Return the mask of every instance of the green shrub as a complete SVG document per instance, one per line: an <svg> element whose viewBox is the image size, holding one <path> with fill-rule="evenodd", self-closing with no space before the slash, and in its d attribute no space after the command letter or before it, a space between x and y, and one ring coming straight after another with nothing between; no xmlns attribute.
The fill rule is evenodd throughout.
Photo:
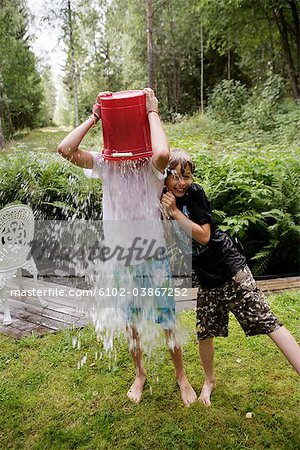
<svg viewBox="0 0 300 450"><path fill-rule="evenodd" d="M268 78L262 85L258 85L253 88L247 102L244 106L244 110L242 115L241 120L246 123L248 127L253 127L257 129L269 130L274 128L274 117L279 108L279 100L282 95L284 86L282 78L278 75L271 74Z"/></svg>
<svg viewBox="0 0 300 450"><path fill-rule="evenodd" d="M278 75L274 74L270 74L264 82L255 86L249 90L238 81L232 80L224 80L215 87L209 98L209 113L215 118L224 122L242 123L246 128L251 129L268 131L275 129L275 117L281 107L279 101L282 96L284 88L284 83L282 78Z"/></svg>
<svg viewBox="0 0 300 450"><path fill-rule="evenodd" d="M206 115L198 115L167 127L172 146L190 149L196 162L196 177L207 193L219 223L233 234L240 237L253 267L256 273L282 273L298 271L300 166L296 159L300 157L298 141L300 117L300 108L291 103L284 102L278 105L278 110L274 115L274 129L266 131L251 129L232 122L221 122ZM66 219L72 217L99 219L101 215L101 184L99 180L89 180L84 177L82 171L55 154L39 150L26 151L27 144L32 150L37 139L36 132L31 133L26 142L13 153L1 153L0 168L0 207L13 203L21 202L31 205L37 218L50 219ZM90 135L91 140L82 144L82 148L97 148L99 138L96 132Z"/></svg>
<svg viewBox="0 0 300 450"><path fill-rule="evenodd" d="M247 100L248 94L246 86L235 80L223 80L215 86L209 98L209 110L212 115L217 118L226 121L230 120L239 122L240 116L243 106Z"/></svg>
<svg viewBox="0 0 300 450"><path fill-rule="evenodd" d="M2 155L0 165L0 207L18 203L28 204L34 210L36 219L55 219L82 218L99 219L101 215L101 183L96 180L89 180L84 176L82 169L76 168L56 154L29 151L25 153L18 152L14 154Z"/></svg>
<svg viewBox="0 0 300 450"><path fill-rule="evenodd" d="M299 222L300 164L294 160L294 156L283 152L278 157L275 151L263 150L249 153L248 149L222 156L210 157L203 155L196 156L196 177L204 188L211 201L214 212L223 229L228 230L231 234L240 238L246 251L247 256L252 262L254 272L258 274L266 271L276 273L291 271L297 271L298 266L300 234Z"/></svg>

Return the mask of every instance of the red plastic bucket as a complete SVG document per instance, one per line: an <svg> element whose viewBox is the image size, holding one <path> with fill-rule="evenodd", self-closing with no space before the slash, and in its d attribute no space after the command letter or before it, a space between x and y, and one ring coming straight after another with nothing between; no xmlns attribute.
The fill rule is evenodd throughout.
<svg viewBox="0 0 300 450"><path fill-rule="evenodd" d="M111 161L128 160L151 157L152 153L149 122L146 111L146 96L144 92L140 90L133 90L129 91L125 91L108 94L103 95L100 100L101 108L101 117L103 133L104 148L102 152L104 158Z"/></svg>

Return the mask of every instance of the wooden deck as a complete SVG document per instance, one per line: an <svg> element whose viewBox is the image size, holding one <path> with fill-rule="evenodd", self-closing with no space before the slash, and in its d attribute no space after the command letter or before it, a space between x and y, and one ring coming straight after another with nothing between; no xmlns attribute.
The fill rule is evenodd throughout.
<svg viewBox="0 0 300 450"><path fill-rule="evenodd" d="M8 284L7 289L12 319L12 324L8 326L3 326L3 306L0 304L0 332L8 336L18 339L33 334L42 335L48 333L53 333L61 329L72 327L80 328L88 324L89 320L82 309L82 299L71 295L70 294L72 288L84 289L85 287L82 280L69 280L73 284L68 286L46 281L39 280L37 287L47 293L43 297L48 303L47 307L42 307L36 298L28 295L27 298L21 298L11 291L19 288L17 281L14 279ZM258 281L257 283L266 294L280 291L288 289L300 289L300 277L289 277ZM195 308L196 304L196 297L197 289L188 289L188 295L184 297L176 297L176 307L178 311ZM35 287L32 279L24 277L22 279L25 289L29 291Z"/></svg>

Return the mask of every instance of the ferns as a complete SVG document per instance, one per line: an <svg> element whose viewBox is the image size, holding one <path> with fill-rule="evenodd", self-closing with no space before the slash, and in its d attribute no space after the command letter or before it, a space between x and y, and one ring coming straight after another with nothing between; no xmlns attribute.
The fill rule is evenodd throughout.
<svg viewBox="0 0 300 450"><path fill-rule="evenodd" d="M256 274L267 272L272 273L284 270L296 271L298 267L300 235L300 164L296 159L297 150L290 151L284 148L252 148L240 146L230 153L222 152L216 156L209 154L194 154L196 180L202 185L211 201L215 216L223 229L234 235L239 235L248 258ZM67 219L71 217L98 219L101 217L101 185L99 181L86 179L81 170L63 161L56 155L36 151L23 153L19 151L14 154L2 155L0 166L0 207L13 203L20 202L28 204L34 209L37 218L46 219Z"/></svg>
<svg viewBox="0 0 300 450"><path fill-rule="evenodd" d="M253 269L256 274L279 270L285 265L296 272L298 255L297 250L300 240L299 220L300 216L299 208L300 182L300 165L296 160L294 156L285 151L277 153L265 149L248 151L240 149L237 153L224 154L221 158L196 156L196 171L197 179L204 188L211 201L217 221L222 225L222 229L228 231L233 235L239 235L249 260L253 265Z"/></svg>
<svg viewBox="0 0 300 450"><path fill-rule="evenodd" d="M39 219L67 219L71 217L99 219L101 214L101 184L94 180L87 180L81 170L71 165L55 154L47 154L31 151L21 154L3 155L1 159L0 172L0 207L13 203L24 203L30 205L35 212L35 217Z"/></svg>

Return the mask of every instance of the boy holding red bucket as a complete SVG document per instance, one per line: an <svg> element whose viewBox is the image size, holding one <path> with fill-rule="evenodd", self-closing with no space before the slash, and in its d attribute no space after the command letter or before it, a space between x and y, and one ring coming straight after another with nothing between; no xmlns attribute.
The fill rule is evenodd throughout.
<svg viewBox="0 0 300 450"><path fill-rule="evenodd" d="M68 135L58 146L58 152L72 163L82 168L92 170L91 177L102 178L103 188L103 221L130 221L133 225L144 220L153 219L155 224L156 242L149 258L138 264L136 259L132 265L123 268L123 280L130 279L138 293L148 294L152 288L170 287L170 277L166 276L163 281L156 275L169 272L167 260L154 257L163 239L163 228L160 219L160 199L164 185L165 171L169 158L169 145L158 115L158 102L152 90L148 88L141 91L132 91L114 94L107 92L99 94L91 116ZM166 334L183 402L187 406L196 400L196 394L187 379L183 365L182 350L175 337L175 304L173 295L163 298L163 293L158 299L154 296L149 298L151 320L162 325ZM149 318L149 309L143 317L143 308L130 301L126 312L126 324L131 336L131 352L136 372L136 379L127 394L130 400L137 403L141 400L146 374L143 364L139 332L139 323ZM104 149L102 154L79 150L79 145L86 134L101 117L104 137ZM119 289L129 289L119 285ZM133 164L129 160L136 160Z"/></svg>

